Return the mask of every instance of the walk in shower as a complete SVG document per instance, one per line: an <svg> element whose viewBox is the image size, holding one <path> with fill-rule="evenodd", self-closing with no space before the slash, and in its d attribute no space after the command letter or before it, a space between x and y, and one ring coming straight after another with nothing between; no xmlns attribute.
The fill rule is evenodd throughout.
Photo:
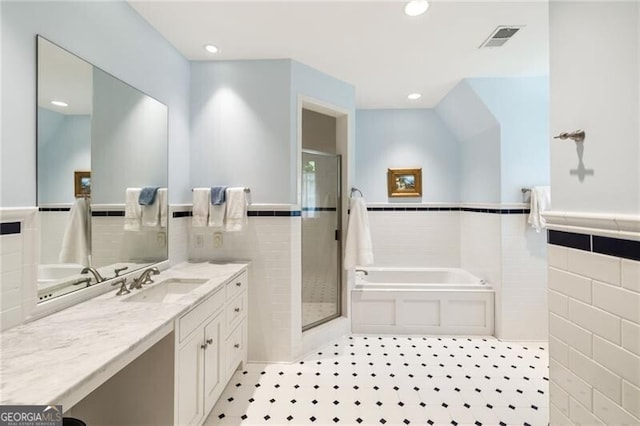
<svg viewBox="0 0 640 426"><path fill-rule="evenodd" d="M340 156L317 151L303 150L302 156L302 325L305 330L341 316L341 252L340 233L341 227L340 184L341 162Z"/></svg>

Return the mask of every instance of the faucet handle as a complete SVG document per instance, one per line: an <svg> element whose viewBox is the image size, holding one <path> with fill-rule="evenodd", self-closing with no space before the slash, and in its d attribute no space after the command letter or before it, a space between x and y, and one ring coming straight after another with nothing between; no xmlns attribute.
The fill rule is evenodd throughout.
<svg viewBox="0 0 640 426"><path fill-rule="evenodd" d="M121 274L120 273L128 269L128 266L125 266L120 268L116 268L114 269L115 275L115 277L117 277Z"/></svg>
<svg viewBox="0 0 640 426"><path fill-rule="evenodd" d="M115 286L119 285L121 286L119 290L116 294L118 296L128 294L130 293L130 291L126 286L126 279L127 278L123 277L111 283L111 286Z"/></svg>

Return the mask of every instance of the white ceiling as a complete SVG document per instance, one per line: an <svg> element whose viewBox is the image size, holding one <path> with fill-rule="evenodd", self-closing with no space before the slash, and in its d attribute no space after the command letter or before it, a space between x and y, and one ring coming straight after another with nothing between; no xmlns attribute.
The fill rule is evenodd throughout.
<svg viewBox="0 0 640 426"><path fill-rule="evenodd" d="M358 108L432 108L461 79L470 77L537 76L548 75L548 6L546 1L465 1L445 0L433 1L427 13L418 17L407 17L403 11L405 1L176 1L128 0L132 7L136 10L189 60L217 60L291 58L354 85ZM484 49L477 48L498 25L526 25L504 47ZM215 44L221 51L213 56L202 48L207 43ZM407 94L421 92L423 97L417 101L407 101Z"/></svg>

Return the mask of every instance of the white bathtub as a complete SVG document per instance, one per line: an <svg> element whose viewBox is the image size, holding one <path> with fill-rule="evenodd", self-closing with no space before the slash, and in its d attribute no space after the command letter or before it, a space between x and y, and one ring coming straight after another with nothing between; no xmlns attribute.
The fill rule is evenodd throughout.
<svg viewBox="0 0 640 426"><path fill-rule="evenodd" d="M491 286L465 270L454 268L410 268L368 267L361 269L367 271L366 277L362 272L357 273L356 283L352 293L352 332L359 333L432 334L459 335L494 335L494 292Z"/></svg>

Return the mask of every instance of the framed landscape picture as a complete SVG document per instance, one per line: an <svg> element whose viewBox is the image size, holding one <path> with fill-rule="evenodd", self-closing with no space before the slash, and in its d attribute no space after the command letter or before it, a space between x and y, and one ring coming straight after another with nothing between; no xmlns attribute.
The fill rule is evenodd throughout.
<svg viewBox="0 0 640 426"><path fill-rule="evenodd" d="M388 195L390 197L420 197L422 194L422 183L421 168L389 168L387 173Z"/></svg>

